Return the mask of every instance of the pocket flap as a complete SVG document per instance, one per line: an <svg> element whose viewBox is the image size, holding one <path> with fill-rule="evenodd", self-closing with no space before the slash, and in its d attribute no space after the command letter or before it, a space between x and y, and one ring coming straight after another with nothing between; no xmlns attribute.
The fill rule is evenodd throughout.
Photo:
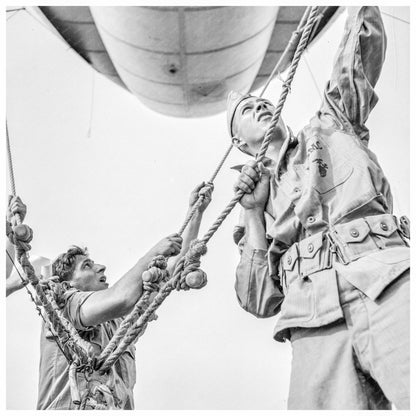
<svg viewBox="0 0 416 416"><path fill-rule="evenodd" d="M316 255L317 251L321 249L322 245L322 232L320 232L309 238L307 238L299 242L299 256L303 258L312 258Z"/></svg>
<svg viewBox="0 0 416 416"><path fill-rule="evenodd" d="M337 233L343 242L348 243L361 242L366 238L370 231L369 225L362 219L359 220L350 222L350 223L340 225L337 229Z"/></svg>
<svg viewBox="0 0 416 416"><path fill-rule="evenodd" d="M392 215L385 215L381 216L377 216L377 218L367 217L366 220L368 223L373 234L389 237L391 235L398 229L398 227Z"/></svg>
<svg viewBox="0 0 416 416"><path fill-rule="evenodd" d="M284 270L289 271L293 270L295 264L298 258L298 253L297 244L293 244L287 251L282 258L281 262Z"/></svg>

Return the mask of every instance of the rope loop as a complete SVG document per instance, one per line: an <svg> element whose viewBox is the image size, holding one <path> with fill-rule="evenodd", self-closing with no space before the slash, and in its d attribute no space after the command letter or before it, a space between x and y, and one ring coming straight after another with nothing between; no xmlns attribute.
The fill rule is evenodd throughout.
<svg viewBox="0 0 416 416"><path fill-rule="evenodd" d="M203 287L207 284L207 277L206 273L199 269L201 262L200 258L207 253L207 246L203 241L197 240L191 241L190 248L181 262L180 261L175 269L175 277L173 284L176 290L180 290L199 289Z"/></svg>
<svg viewBox="0 0 416 416"><path fill-rule="evenodd" d="M148 269L142 274L143 290L149 292L154 292L159 291L161 283L165 281L169 278L169 272L166 270L167 266L167 261L166 257L162 255L158 255L153 258L149 264Z"/></svg>
<svg viewBox="0 0 416 416"><path fill-rule="evenodd" d="M165 256L161 255L156 255L152 260L149 265L149 268L154 266L160 269L166 269L167 267L167 260Z"/></svg>
<svg viewBox="0 0 416 416"><path fill-rule="evenodd" d="M33 237L33 231L28 225L24 224L20 224L13 227L7 220L6 222L6 233L11 243L15 245L17 250L19 251L20 255L24 252L30 251L31 247L30 243Z"/></svg>
<svg viewBox="0 0 416 416"><path fill-rule="evenodd" d="M47 279L39 279L39 283L44 289L48 290L48 293L53 296L53 298L61 310L65 306L65 298L64 296L69 287L65 282L60 282L58 276L52 276Z"/></svg>

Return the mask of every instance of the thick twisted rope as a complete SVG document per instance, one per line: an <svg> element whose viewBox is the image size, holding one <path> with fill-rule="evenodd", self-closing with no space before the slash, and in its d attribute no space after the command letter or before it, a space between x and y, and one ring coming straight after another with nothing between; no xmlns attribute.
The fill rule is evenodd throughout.
<svg viewBox="0 0 416 416"><path fill-rule="evenodd" d="M143 274L144 292L142 296L135 306L131 313L125 318L112 338L100 355L97 361L104 362L114 349L120 343L124 336L133 324L143 312L145 308L149 306L148 301L152 292L159 288L151 287L146 287L146 282L145 273ZM186 217L178 233L181 236L191 220L201 205L205 197L202 193ZM232 143L227 149L217 166L207 184L213 186L214 181L229 155L233 147ZM161 269L167 269L165 264L164 267L160 268L158 264L154 264L154 258L149 266L149 271L154 267ZM156 278L152 279L156 284L160 279L161 276L157 274L157 270L151 271ZM191 285L196 283L192 280L199 279L192 275L190 278ZM189 289L189 285L182 284L184 290Z"/></svg>
<svg viewBox="0 0 416 416"><path fill-rule="evenodd" d="M182 235L184 231L196 212L199 208L201 205L204 199L204 195L200 195L198 199L185 219L178 233L180 235ZM232 143L227 149L225 153L216 168L210 179L207 183L211 185L213 185L213 183L216 177L224 164L230 153L233 148L233 147Z"/></svg>
<svg viewBox="0 0 416 416"><path fill-rule="evenodd" d="M13 164L11 150L11 148L9 138L8 128L7 119L6 121L6 134L8 162L9 169L10 183L11 189L13 196L16 196L15 179L14 180Z"/></svg>
<svg viewBox="0 0 416 416"><path fill-rule="evenodd" d="M77 331L63 315L59 307L52 296L48 296L46 291L42 287L33 267L28 258L27 252L31 248L29 244L33 236L32 230L26 224L20 224L14 228L14 231L9 232L8 238L16 246L16 257L29 281L34 289L37 298L44 309L49 322L57 337L57 341L62 345L68 345L84 362L90 360L92 357L93 346L80 337ZM34 300L32 295L30 299Z"/></svg>
<svg viewBox="0 0 416 416"><path fill-rule="evenodd" d="M42 319L47 329L51 331L56 342L63 355L64 355L68 362L72 361L71 353L67 351L63 344L61 339L59 339L56 333L49 320L45 318L44 314L43 314L38 302L35 300L34 296L28 287L29 280L25 280L21 274L14 261L14 260L8 251L6 249L6 253L14 267L20 278L24 287L38 314Z"/></svg>
<svg viewBox="0 0 416 416"><path fill-rule="evenodd" d="M285 82L283 85L281 95L272 118L261 147L256 159L260 162L264 157L272 138L273 132L279 120L285 101L290 90L290 86L292 82L302 55L308 44L309 36L315 23L315 19L318 11L318 6L314 6L309 15L308 20L304 29L293 59Z"/></svg>
<svg viewBox="0 0 416 416"><path fill-rule="evenodd" d="M167 277L168 272L165 270L167 266L167 262L164 256L157 256L150 262L148 271L143 273L143 287L144 291L143 294L130 313L122 322L108 344L101 353L97 360L103 362L111 353L121 341L132 325L149 305L149 300L153 291L157 291L159 289L158 284Z"/></svg>
<svg viewBox="0 0 416 416"><path fill-rule="evenodd" d="M259 97L262 97L269 85L272 80L278 71L287 54L291 51L296 47L296 43L299 41L299 37L302 33L303 27L306 23L311 10L311 6L307 6L305 11L296 29L292 34L290 39L285 49L281 55L278 61L270 74L264 86L259 95Z"/></svg>
<svg viewBox="0 0 416 416"><path fill-rule="evenodd" d="M92 345L80 337L77 331L74 327L63 315L59 307L52 296L43 289L36 275L33 267L28 260L26 252L23 253L18 260L31 284L34 289L38 299L43 307L53 329L62 345L68 345L83 362L89 361L92 357L93 351Z"/></svg>
<svg viewBox="0 0 416 416"><path fill-rule="evenodd" d="M315 22L315 18L318 10L318 6L313 6L304 29L289 70L287 78L283 86L281 94L269 126L264 138L260 149L256 158L257 162L261 162L264 157L272 138L274 130L278 122L292 82L299 62L302 54L306 47L307 47L309 36ZM207 243L218 229L222 223L246 192L238 190L230 202L205 234L201 240L202 242Z"/></svg>
<svg viewBox="0 0 416 416"><path fill-rule="evenodd" d="M67 350L66 346L68 347L85 362L91 359L93 351L93 346L81 338L76 330L70 322L66 320L53 298L47 295L41 285L33 267L29 260L27 252L31 249L30 243L33 237L33 233L32 229L21 221L20 215L15 214L16 224L14 228L10 227L6 227L7 236L16 249L16 257L24 272L28 280L34 289L36 297L43 307L48 320L48 324L53 331L57 343L59 348ZM16 195L16 189L13 168L13 162L7 124L6 119L6 129L7 149L11 191L14 197ZM32 293L28 291L31 299L35 304L37 309L38 302L34 299ZM43 319L46 318L39 312ZM68 358L67 353L63 355Z"/></svg>
<svg viewBox="0 0 416 416"><path fill-rule="evenodd" d="M175 269L171 278L166 283L155 297L149 306L140 317L137 322L131 322L132 326L122 339L120 339L118 346L108 357L104 362L98 357L99 365L103 362L100 368L101 371L106 371L111 367L134 340L143 333L148 322L154 313L168 296L174 289L180 289L187 279L192 285L191 279L195 279L197 276L192 276L192 272L197 273L200 262L200 257L205 254L207 249L205 244L199 241L194 241L185 256L180 259L176 265ZM206 282L206 276L200 274L201 277L205 279L200 282L202 287Z"/></svg>
<svg viewBox="0 0 416 416"><path fill-rule="evenodd" d="M181 276L185 276L189 273L194 272L198 273L193 278L206 283L206 274L204 277L202 271L198 270L200 254L197 261L189 261L189 257L193 257L193 253L191 247L186 256L180 259L177 264L172 278L167 282L146 310L140 317L137 322L133 324L133 320L128 319L125 323L124 329L132 325L123 336L117 338L113 344L118 346L110 355L107 350L105 355L98 357L99 363L103 363L100 370L105 371L112 366L119 357L144 329L149 319L156 310L164 301L174 288L181 289L189 288L186 281L186 277L181 280ZM271 141L272 135L280 117L283 106L290 90L290 86L296 71L301 56L307 45L310 34L313 27L318 9L318 7L313 7L311 11L299 42L284 86L269 127L266 134L256 160L260 162L263 158ZM238 190L230 202L211 227L201 240L196 243L206 251L206 245L216 231L244 194L244 191ZM180 230L181 235L192 217L202 202L203 198L202 195L198 200L188 216ZM214 174L214 179L232 149L232 144L224 156ZM185 274L185 269L186 259L188 259L188 269ZM301 20L303 25L304 19Z"/></svg>

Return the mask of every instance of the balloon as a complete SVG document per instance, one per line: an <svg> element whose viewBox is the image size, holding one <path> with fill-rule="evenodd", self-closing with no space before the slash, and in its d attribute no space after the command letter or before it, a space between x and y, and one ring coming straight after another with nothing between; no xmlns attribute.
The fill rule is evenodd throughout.
<svg viewBox="0 0 416 416"><path fill-rule="evenodd" d="M197 7L139 6L131 7L41 6L40 11L73 49L99 72L134 94L140 101L153 110L167 115L183 117L200 117L219 113L225 109L226 98L230 89L245 93L263 85L284 51L306 8L289 6L283 7L223 7L217 6ZM315 32L315 37L336 11L337 7L322 7L320 24ZM280 71L287 68L296 45L285 55Z"/></svg>

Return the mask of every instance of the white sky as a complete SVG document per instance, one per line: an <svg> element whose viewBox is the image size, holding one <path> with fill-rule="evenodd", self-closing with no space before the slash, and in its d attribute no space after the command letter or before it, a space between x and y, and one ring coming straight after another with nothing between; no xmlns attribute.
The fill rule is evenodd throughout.
<svg viewBox="0 0 416 416"><path fill-rule="evenodd" d="M209 178L228 145L225 113L202 119L171 118L150 111L134 97L93 71L82 59L25 12L20 12L7 22L7 116L13 155L17 191L28 206L27 222L34 230L32 254L53 258L72 244L88 246L92 258L106 265L111 283L123 275L147 249L164 236L178 230L184 218L189 193L196 184ZM209 284L201 291L173 292L158 311L159 319L151 324L137 345L137 379L135 398L136 409L285 409L288 389L291 354L290 343L280 344L272 340L272 331L276 318L258 320L238 307L234 289L234 271L238 261L238 252L232 241L232 229L239 215L236 209L210 241L208 254L203 258L202 267L208 274ZM387 58L377 88L380 101L370 117L371 148L377 155L394 191L396 215L409 214L409 24L391 17L395 16L409 22L409 8L382 7L384 21L388 38ZM36 404L39 349L40 319L22 290L7 299L7 378L7 409L34 409ZM344 13L305 56L319 88L318 92L304 59L300 65L283 113L283 118L295 132L302 128L318 109L321 91L330 74L332 61L342 33L345 16ZM214 199L206 214L201 228L204 233L231 198L236 174L227 167L247 159L243 156L234 152L217 179ZM276 103L280 92L280 81L273 81L265 96ZM92 114L91 107L93 76L95 80Z"/></svg>

